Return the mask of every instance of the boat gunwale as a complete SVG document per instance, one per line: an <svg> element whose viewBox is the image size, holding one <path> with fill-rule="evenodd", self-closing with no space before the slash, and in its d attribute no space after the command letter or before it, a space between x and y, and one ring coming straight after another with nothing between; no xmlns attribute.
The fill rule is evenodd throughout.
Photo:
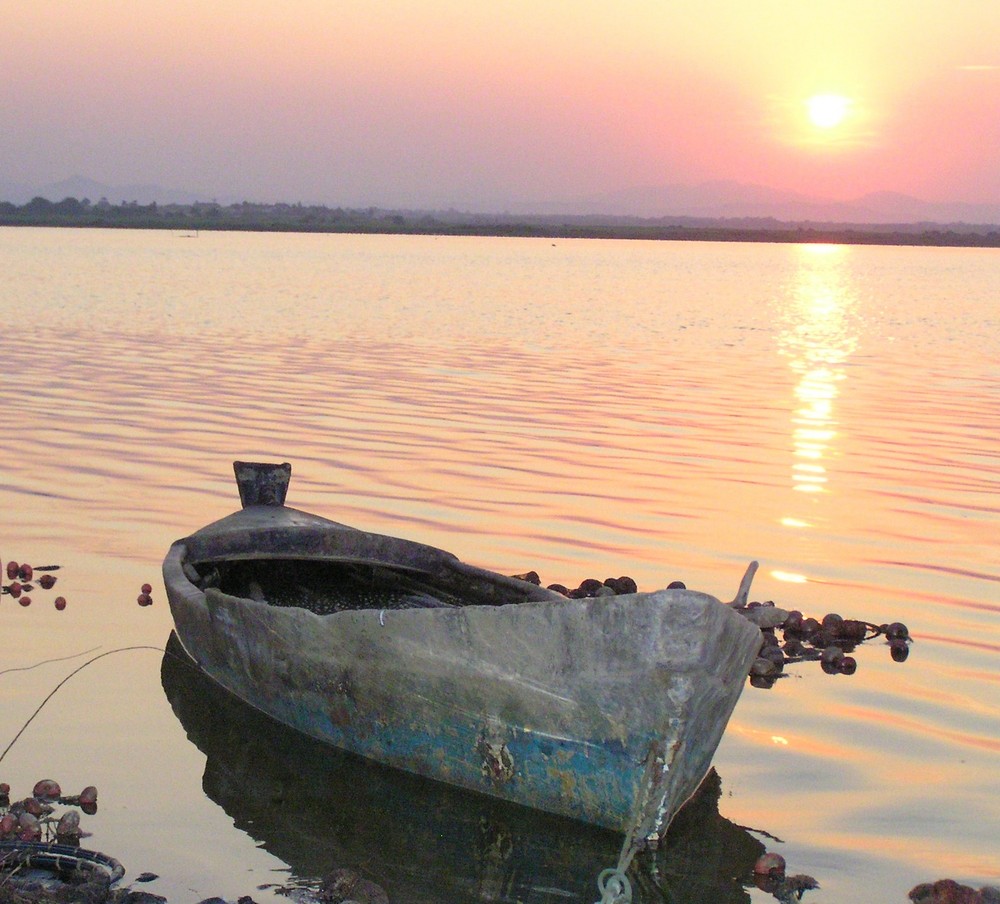
<svg viewBox="0 0 1000 904"><path fill-rule="evenodd" d="M420 542L355 528L284 506L256 506L240 510L178 541L186 546L186 561L194 566L234 561L296 560L337 564L353 564L384 568L411 575L422 575L431 580L473 580L481 586L515 594L519 598L511 602L543 601L556 602L567 599L563 594L513 576L505 575L465 563L452 553Z"/></svg>

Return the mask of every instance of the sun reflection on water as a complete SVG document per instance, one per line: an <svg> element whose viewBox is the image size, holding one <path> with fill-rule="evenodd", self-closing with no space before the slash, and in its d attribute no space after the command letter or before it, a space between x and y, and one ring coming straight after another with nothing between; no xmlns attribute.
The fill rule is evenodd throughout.
<svg viewBox="0 0 1000 904"><path fill-rule="evenodd" d="M797 245L799 257L797 280L789 294L788 307L782 313L783 327L779 337L779 347L798 379L794 392L795 404L792 420L792 489L801 493L816 495L830 493L830 462L837 458L838 423L834 409L845 379L844 365L857 347L857 337L852 327L856 298L848 283L846 265L850 249L845 246L816 244ZM790 514L781 523L791 527L806 527L809 521Z"/></svg>

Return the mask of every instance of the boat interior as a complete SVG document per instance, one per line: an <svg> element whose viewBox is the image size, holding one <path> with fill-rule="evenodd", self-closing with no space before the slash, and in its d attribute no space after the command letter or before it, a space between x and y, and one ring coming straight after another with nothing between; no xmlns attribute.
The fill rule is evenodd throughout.
<svg viewBox="0 0 1000 904"><path fill-rule="evenodd" d="M496 604L495 590L486 595L477 591L476 581L465 582L459 591L431 575L406 569L371 563L287 558L254 558L189 565L185 569L189 579L201 589L215 587L228 595L256 600L280 607L298 607L323 615L358 609L395 610L413 608L451 608L470 605Z"/></svg>

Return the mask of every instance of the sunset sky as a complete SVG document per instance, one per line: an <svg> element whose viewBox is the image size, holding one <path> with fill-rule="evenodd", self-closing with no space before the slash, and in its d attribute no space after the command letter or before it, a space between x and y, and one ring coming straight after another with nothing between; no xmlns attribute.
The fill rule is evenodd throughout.
<svg viewBox="0 0 1000 904"><path fill-rule="evenodd" d="M517 202L587 197L630 188L731 180L843 201L884 189L935 201L1000 202L1000 2L996 0L623 0L614 3L585 0L286 0L79 0L0 0L3 46L0 52L0 177L5 183L44 184L79 174L110 184L155 183L200 194L260 201L298 201L350 206L451 206L492 211Z"/></svg>

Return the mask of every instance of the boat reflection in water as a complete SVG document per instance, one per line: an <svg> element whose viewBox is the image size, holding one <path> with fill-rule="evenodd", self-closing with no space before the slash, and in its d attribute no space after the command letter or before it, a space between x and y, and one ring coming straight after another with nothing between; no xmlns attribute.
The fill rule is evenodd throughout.
<svg viewBox="0 0 1000 904"><path fill-rule="evenodd" d="M172 633L161 666L162 685L172 708L192 742L207 756L203 785L205 793L234 820L234 824L292 869L289 887L316 888L321 878L338 869L351 870L382 887L393 904L431 902L516 902L593 901L598 897L596 879L602 869L616 865L623 839L615 833L460 790L367 761L322 744L285 727L236 699L199 672ZM763 843L718 814L719 780L712 771L696 798L679 813L659 851L642 855L632 869L636 901L688 904L746 904L754 861L765 849Z"/></svg>

